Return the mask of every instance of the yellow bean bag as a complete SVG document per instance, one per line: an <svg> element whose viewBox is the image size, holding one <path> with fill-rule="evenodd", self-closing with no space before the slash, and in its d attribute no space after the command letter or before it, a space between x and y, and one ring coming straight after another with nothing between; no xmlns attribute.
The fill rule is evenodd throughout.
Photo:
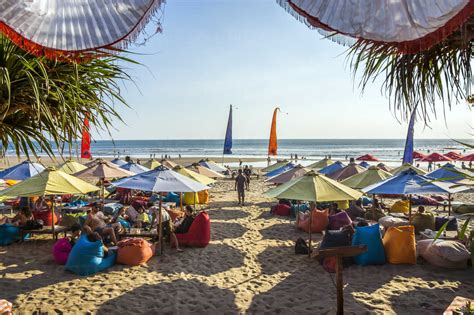
<svg viewBox="0 0 474 315"><path fill-rule="evenodd" d="M190 205L199 204L199 197L198 193L186 192L185 191L183 199L183 203L186 205Z"/></svg>
<svg viewBox="0 0 474 315"><path fill-rule="evenodd" d="M409 201L407 200L399 200L393 204L390 209L390 212L393 213L409 213Z"/></svg>
<svg viewBox="0 0 474 315"><path fill-rule="evenodd" d="M204 190L199 192L198 193L199 204L208 204L209 200L209 192L208 190Z"/></svg>
<svg viewBox="0 0 474 315"><path fill-rule="evenodd" d="M415 239L414 226L408 225L409 226L390 227L386 232L383 239L383 243L386 255L387 261L392 264L416 264L416 244Z"/></svg>
<svg viewBox="0 0 474 315"><path fill-rule="evenodd" d="M340 209L345 210L349 208L349 201L345 200L343 201L337 201L338 207Z"/></svg>

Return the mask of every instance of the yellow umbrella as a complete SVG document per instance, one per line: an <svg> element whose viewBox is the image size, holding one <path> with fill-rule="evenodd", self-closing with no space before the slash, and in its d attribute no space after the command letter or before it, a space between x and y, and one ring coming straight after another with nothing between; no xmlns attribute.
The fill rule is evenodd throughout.
<svg viewBox="0 0 474 315"><path fill-rule="evenodd" d="M320 169L330 165L334 163L333 161L327 158L325 158L321 160L307 166L305 167L312 169Z"/></svg>
<svg viewBox="0 0 474 315"><path fill-rule="evenodd" d="M155 159L151 159L149 160L142 164L142 165L151 170L151 169L155 169L157 167L161 165L162 164Z"/></svg>
<svg viewBox="0 0 474 315"><path fill-rule="evenodd" d="M391 174L392 172L392 175L397 175L402 172L409 169L414 170L417 174L421 175L425 175L427 172L412 165L408 163L406 163L390 171Z"/></svg>
<svg viewBox="0 0 474 315"><path fill-rule="evenodd" d="M76 173L83 170L87 168L88 167L84 165L72 160L68 160L61 165L58 168L59 171L62 171L68 174L71 174Z"/></svg>
<svg viewBox="0 0 474 315"><path fill-rule="evenodd" d="M281 160L283 161L279 161L276 163L266 167L261 170L263 173L267 173L277 169L288 164L289 161L287 160Z"/></svg>
<svg viewBox="0 0 474 315"><path fill-rule="evenodd" d="M318 202L339 201L354 200L361 197L362 193L314 171L310 171L304 175L281 185L271 189L264 194L267 196L282 199L286 199Z"/></svg>
<svg viewBox="0 0 474 315"><path fill-rule="evenodd" d="M226 177L224 175L207 168L199 165L195 165L197 166L191 166L190 169L198 173L207 177L215 179L218 178L222 178Z"/></svg>
<svg viewBox="0 0 474 315"><path fill-rule="evenodd" d="M178 164L166 159L163 159L161 162L162 165L170 169L174 168L174 167L178 166Z"/></svg>
<svg viewBox="0 0 474 315"><path fill-rule="evenodd" d="M209 185L215 183L215 180L204 175L198 173L192 170L187 169L181 166L177 166L173 168L173 171L175 171L202 184L207 185Z"/></svg>
<svg viewBox="0 0 474 315"><path fill-rule="evenodd" d="M377 183L386 179L393 176L392 174L381 169L375 166L371 166L366 171L354 175L341 181L341 183L355 189L361 189L373 184Z"/></svg>

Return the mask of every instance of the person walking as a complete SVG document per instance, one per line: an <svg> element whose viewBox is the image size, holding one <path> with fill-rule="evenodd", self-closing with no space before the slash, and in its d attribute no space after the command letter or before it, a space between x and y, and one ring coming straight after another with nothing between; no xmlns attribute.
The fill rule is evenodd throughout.
<svg viewBox="0 0 474 315"><path fill-rule="evenodd" d="M249 190L251 175L252 171L251 170L248 166L249 165L246 165L243 171L244 174L247 180L247 190Z"/></svg>
<svg viewBox="0 0 474 315"><path fill-rule="evenodd" d="M246 176L243 175L242 169L239 169L235 181L235 189L237 192L239 205L243 206L244 205L245 197L245 189L248 187L247 180Z"/></svg>

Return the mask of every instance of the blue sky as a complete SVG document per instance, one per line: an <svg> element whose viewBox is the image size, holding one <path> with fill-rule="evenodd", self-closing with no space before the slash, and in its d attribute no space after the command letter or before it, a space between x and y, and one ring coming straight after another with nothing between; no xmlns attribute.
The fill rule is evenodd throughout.
<svg viewBox="0 0 474 315"><path fill-rule="evenodd" d="M273 0L173 0L166 3L163 21L163 33L155 35L142 46L135 46L130 49L139 54L132 56L144 66L126 65L139 88L128 82L124 87L123 94L132 109L118 108L127 125L116 122L112 135L116 139L219 139L224 137L229 103L239 108L234 112L234 138L268 138L273 107L280 106L288 115L281 115L278 121L278 137L283 138L405 138L406 125L398 122L389 109L388 99L381 95L380 82L373 83L362 95L353 79L344 54L346 48L323 38L317 31L311 30L291 16ZM418 124L415 134L416 138L466 138L473 125L473 113L465 103L455 105L447 115L446 124L441 110L437 120L432 122L430 130ZM111 139L104 133L95 139ZM150 34L156 26L152 24L146 29Z"/></svg>

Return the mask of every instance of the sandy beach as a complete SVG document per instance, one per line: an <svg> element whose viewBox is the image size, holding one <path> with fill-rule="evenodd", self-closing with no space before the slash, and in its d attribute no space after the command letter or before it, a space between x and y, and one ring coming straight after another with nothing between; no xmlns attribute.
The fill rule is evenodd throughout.
<svg viewBox="0 0 474 315"><path fill-rule="evenodd" d="M294 241L299 237L306 237L306 233L296 230L293 222L286 218L270 216L269 209L273 200L261 196L267 188L262 180L253 181L247 206L237 207L233 181L218 181L215 188L211 190L211 202L206 208L211 218L211 242L207 248L188 248L181 254L166 248L163 256L152 258L146 266L132 267L117 265L105 271L91 276L81 277L65 271L63 266L56 265L52 259L51 250L53 242L50 238L35 236L33 240L0 248L0 297L13 302L16 314L43 313L84 313L115 314L136 313L186 314L193 313L230 314L245 313L250 314L273 313L326 314L335 312L335 297L334 275L327 273L314 259L294 254ZM433 267L419 259L417 265L352 266L344 270L345 296L345 311L349 313L410 314L440 314L455 296L474 297L474 274L471 270L450 270ZM321 239L321 235L315 235L316 242ZM471 195L463 197L473 200Z"/></svg>

